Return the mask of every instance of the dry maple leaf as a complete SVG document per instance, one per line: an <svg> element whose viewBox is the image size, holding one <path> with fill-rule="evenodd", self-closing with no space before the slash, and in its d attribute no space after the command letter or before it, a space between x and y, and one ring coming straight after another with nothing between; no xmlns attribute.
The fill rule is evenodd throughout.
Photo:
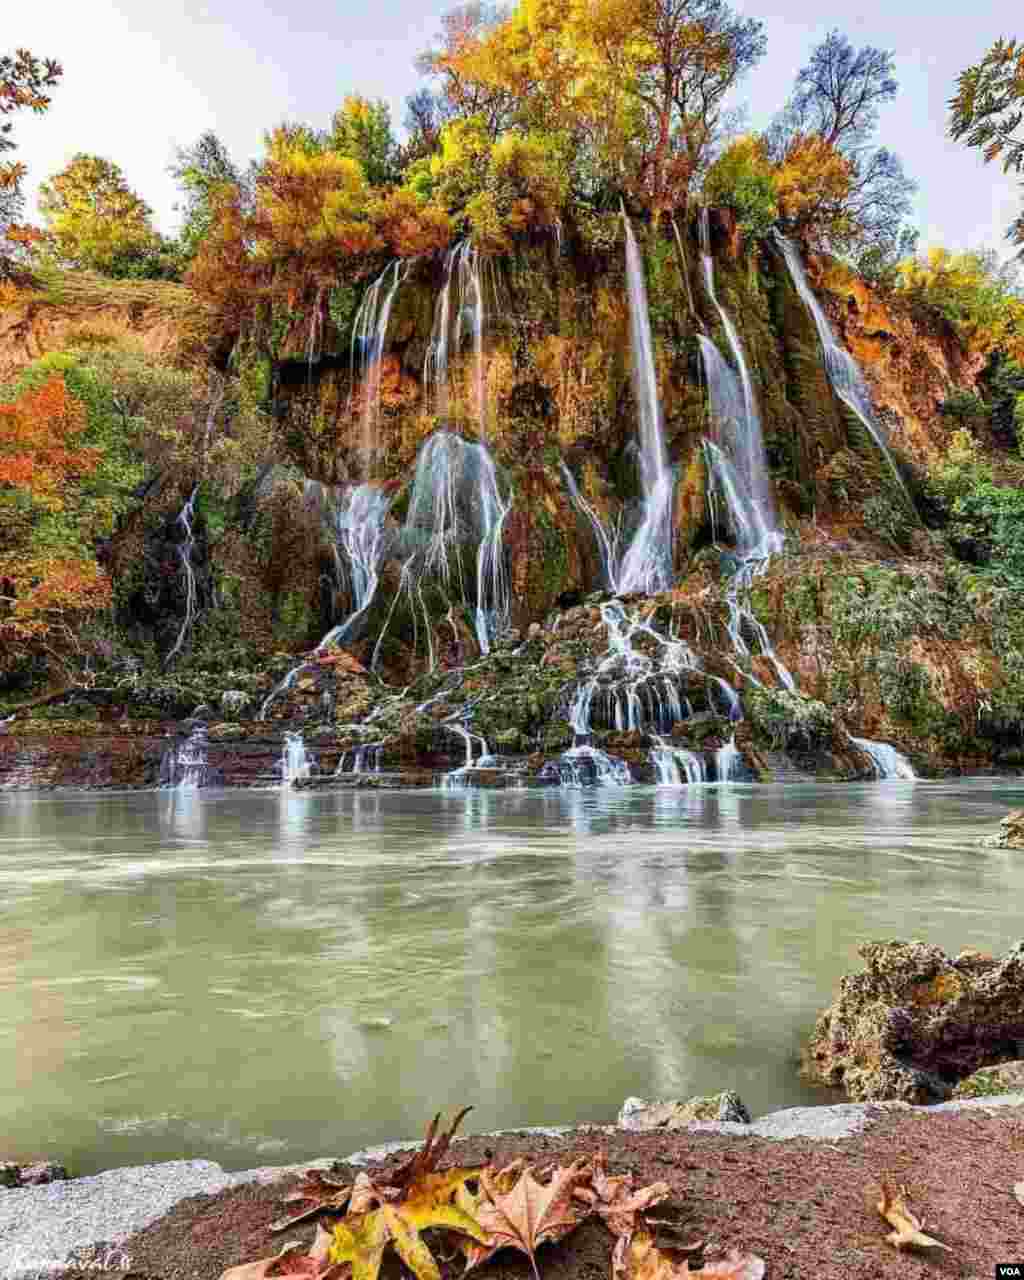
<svg viewBox="0 0 1024 1280"><path fill-rule="evenodd" d="M628 1250L624 1250L625 1273L632 1280L686 1280L690 1277L699 1280L707 1276L715 1276L723 1280L761 1280L765 1274L765 1260L750 1254L744 1255L734 1249L725 1260L705 1264L700 1270L692 1272L686 1258L681 1256L684 1250L666 1250L656 1246L649 1232L640 1229L632 1238ZM623 1236L616 1246L616 1253L625 1240ZM696 1242L691 1248L697 1248L700 1242Z"/></svg>
<svg viewBox="0 0 1024 1280"><path fill-rule="evenodd" d="M485 1168L479 1174L482 1192L477 1208L477 1219L489 1238L489 1247L484 1258L467 1263L467 1270L485 1260L500 1248L512 1247L526 1254L538 1280L535 1253L540 1244L561 1239L578 1225L589 1213L574 1197L574 1190L589 1170L586 1160L581 1158L568 1167L556 1167L546 1185L537 1181L529 1167L523 1169L509 1190L500 1175L494 1176Z"/></svg>
<svg viewBox="0 0 1024 1280"><path fill-rule="evenodd" d="M305 1179L294 1191L285 1198L285 1203L309 1202L305 1208L294 1214L278 1219L270 1225L270 1232L282 1231L323 1211L343 1213L353 1190L352 1184L345 1184L330 1177L320 1170L310 1169L304 1175Z"/></svg>
<svg viewBox="0 0 1024 1280"><path fill-rule="evenodd" d="M463 1109L456 1115L447 1131L442 1131L435 1137L440 1120L440 1112L436 1114L428 1128L423 1146L406 1161L398 1166L386 1179L386 1186L402 1188L415 1181L424 1174L433 1172L442 1157L447 1153L454 1135L462 1120L474 1108L470 1106Z"/></svg>
<svg viewBox="0 0 1024 1280"><path fill-rule="evenodd" d="M311 1280L316 1277L326 1277L335 1269L328 1264L325 1245L329 1238L327 1233L318 1229L317 1237L309 1253L297 1253L305 1247L301 1242L291 1242L284 1244L277 1255L226 1269L219 1280L269 1280L272 1276L276 1280Z"/></svg>
<svg viewBox="0 0 1024 1280"><path fill-rule="evenodd" d="M608 1176L605 1152L598 1152L594 1160L591 1185L576 1187L575 1195L589 1204L594 1212L601 1217L612 1234L627 1238L641 1226L640 1213L665 1199L671 1193L667 1183L659 1182L640 1188L634 1188L632 1174Z"/></svg>
<svg viewBox="0 0 1024 1280"><path fill-rule="evenodd" d="M951 1251L950 1247L922 1232L923 1223L910 1210L905 1203L906 1187L899 1187L897 1194L887 1180L881 1183L881 1196L876 1205L879 1214L895 1229L885 1238L898 1249L910 1246L939 1248Z"/></svg>
<svg viewBox="0 0 1024 1280"><path fill-rule="evenodd" d="M458 1189L478 1172L474 1169L455 1168L442 1173L422 1174L418 1181L407 1186L405 1196L397 1200L381 1200L378 1208L362 1213L351 1213L335 1226L329 1256L331 1263L352 1263L352 1280L376 1280L385 1250L390 1243L408 1268L421 1280L440 1280L439 1268L419 1232L431 1228L447 1228L471 1237L481 1243L486 1243L487 1237L480 1223L454 1201Z"/></svg>

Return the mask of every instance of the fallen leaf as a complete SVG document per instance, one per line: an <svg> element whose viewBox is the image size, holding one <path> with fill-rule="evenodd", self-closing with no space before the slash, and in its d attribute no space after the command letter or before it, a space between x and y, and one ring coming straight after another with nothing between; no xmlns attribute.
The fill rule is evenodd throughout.
<svg viewBox="0 0 1024 1280"><path fill-rule="evenodd" d="M423 1175L434 1171L439 1161L447 1152L456 1131L462 1120L474 1108L466 1107L456 1115L448 1130L435 1135L440 1119L440 1111L434 1118L428 1128L423 1146L411 1157L392 1172L386 1180L388 1186L402 1188L414 1182Z"/></svg>
<svg viewBox="0 0 1024 1280"><path fill-rule="evenodd" d="M1014 1184L1013 1193L1020 1204L1024 1207L1024 1181Z"/></svg>
<svg viewBox="0 0 1024 1280"><path fill-rule="evenodd" d="M352 1193L352 1184L344 1184L331 1178L319 1170L311 1169L306 1171L304 1182L285 1198L285 1203L310 1202L301 1211L277 1220L270 1225L270 1232L282 1231L324 1211L343 1213Z"/></svg>
<svg viewBox="0 0 1024 1280"><path fill-rule="evenodd" d="M949 1246L923 1233L923 1223L910 1210L905 1202L906 1188L901 1186L896 1193L888 1182L881 1182L881 1196L876 1205L879 1214L895 1229L885 1238L898 1249L910 1246L939 1248L952 1251Z"/></svg>
<svg viewBox="0 0 1024 1280"><path fill-rule="evenodd" d="M296 1251L304 1248L303 1243L294 1241L284 1244L277 1255L226 1269L221 1275L220 1280L263 1280L270 1275L277 1264L285 1265L286 1269L273 1271L274 1275L279 1277L316 1275L316 1270L322 1269L306 1255L292 1256Z"/></svg>
<svg viewBox="0 0 1024 1280"><path fill-rule="evenodd" d="M591 1205L592 1210L602 1218L610 1231L618 1237L629 1236L641 1226L640 1213L665 1199L671 1192L666 1182L657 1182L642 1188L634 1188L632 1174L608 1176L605 1152L600 1152L595 1156L590 1187L577 1187L575 1195Z"/></svg>
<svg viewBox="0 0 1024 1280"><path fill-rule="evenodd" d="M556 1167L547 1184L536 1181L529 1167L523 1169L509 1190L499 1175L494 1177L486 1167L479 1174L481 1187L487 1198L480 1198L476 1217L489 1239L488 1257L502 1247L512 1247L528 1255L535 1275L539 1280L535 1256L536 1250L542 1243L559 1240L573 1230L588 1214L589 1210L574 1200L574 1191L589 1168L586 1160L581 1158L568 1167Z"/></svg>
<svg viewBox="0 0 1024 1280"><path fill-rule="evenodd" d="M734 1249L725 1260L705 1264L700 1270L691 1271L687 1258L676 1256L683 1251L661 1249L655 1245L649 1232L642 1230L635 1233L626 1254L627 1275L633 1280L699 1280L706 1276L715 1276L723 1280L763 1280L766 1267L764 1260L751 1254L744 1255ZM625 1241L620 1237L619 1246ZM698 1247L698 1241L690 1248Z"/></svg>
<svg viewBox="0 0 1024 1280"><path fill-rule="evenodd" d="M404 1196L397 1200L385 1199L384 1194L393 1188L378 1189L371 1182L364 1195L367 1201L375 1194L380 1206L366 1213L351 1213L334 1227L334 1237L329 1253L331 1263L352 1263L352 1280L376 1280L385 1250L390 1243L408 1268L421 1280L440 1280L439 1268L419 1232L431 1228L448 1228L486 1244L487 1236L481 1224L455 1201L456 1194L466 1181L477 1176L477 1169L454 1168L440 1173L421 1174L418 1180L408 1185Z"/></svg>

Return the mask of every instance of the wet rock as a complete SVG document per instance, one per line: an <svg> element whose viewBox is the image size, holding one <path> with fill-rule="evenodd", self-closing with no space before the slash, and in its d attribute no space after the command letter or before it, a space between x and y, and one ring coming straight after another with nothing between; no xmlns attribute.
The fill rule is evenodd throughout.
<svg viewBox="0 0 1024 1280"><path fill-rule="evenodd" d="M14 1188L38 1186L69 1179L65 1166L49 1161L40 1161L22 1165L12 1162L0 1162L0 1188Z"/></svg>
<svg viewBox="0 0 1024 1280"><path fill-rule="evenodd" d="M1016 849L1024 849L1024 809L1009 812L1001 821L999 832L994 835L986 837L982 842L989 847Z"/></svg>
<svg viewBox="0 0 1024 1280"><path fill-rule="evenodd" d="M249 709L250 703L249 695L243 690L226 690L221 694L220 703L222 714L240 716Z"/></svg>
<svg viewBox="0 0 1024 1280"><path fill-rule="evenodd" d="M1024 942L998 960L978 951L961 952L953 962L940 948L920 941L871 942L860 948L867 970L843 977L837 999L820 1015L804 1054L804 1071L812 1078L843 1090L854 1101L895 1100L924 1104L949 1099L957 1083L981 1069L1019 1058L1024 1040Z"/></svg>
<svg viewBox="0 0 1024 1280"><path fill-rule="evenodd" d="M1016 1060L996 1066L981 1069L959 1083L953 1091L953 1097L957 1099L965 1099L1013 1093L1024 1093L1024 1060Z"/></svg>
<svg viewBox="0 0 1024 1280"><path fill-rule="evenodd" d="M650 1102L634 1097L626 1099L617 1119L618 1126L627 1130L681 1129L696 1121L724 1121L746 1124L752 1123L750 1114L738 1094L730 1090L713 1095L696 1096L685 1101L677 1100Z"/></svg>

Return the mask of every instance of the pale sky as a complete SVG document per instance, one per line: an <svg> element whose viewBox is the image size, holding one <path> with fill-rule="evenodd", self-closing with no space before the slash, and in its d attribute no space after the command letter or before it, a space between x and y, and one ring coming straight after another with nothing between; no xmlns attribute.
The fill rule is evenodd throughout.
<svg viewBox="0 0 1024 1280"><path fill-rule="evenodd" d="M285 117L324 127L346 92L387 99L396 125L402 123L405 95L420 84L412 62L436 30L445 0L175 0L32 0L14 5L4 18L2 52L22 46L64 62L65 74L45 117L14 116L18 158L28 165L30 201L40 180L61 169L78 150L115 159L168 233L177 226L175 188L165 171L176 144L190 144L205 128L215 129L241 164L259 154L262 132ZM788 96L794 75L814 44L836 25L858 46L868 43L894 50L901 93L884 111L877 139L898 153L920 186L915 208L923 244L942 242L955 249L990 247L1009 253L1004 231L1020 208L1019 184L971 150L945 138L946 105L958 75L1000 36L1024 36L1024 19L1009 0L855 0L817 0L810 21L808 0L732 0L735 8L766 23L768 55L737 91L734 102L749 104L751 126L763 127Z"/></svg>

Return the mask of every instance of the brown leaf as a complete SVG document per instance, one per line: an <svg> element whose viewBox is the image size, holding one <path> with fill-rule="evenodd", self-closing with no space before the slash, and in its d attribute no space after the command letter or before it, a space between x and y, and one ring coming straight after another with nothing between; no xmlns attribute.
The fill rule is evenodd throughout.
<svg viewBox="0 0 1024 1280"><path fill-rule="evenodd" d="M939 1248L951 1251L949 1246L923 1233L923 1223L910 1210L905 1202L906 1188L901 1186L896 1193L892 1186L886 1180L881 1183L881 1197L877 1202L877 1212L895 1229L885 1238L898 1249L910 1246Z"/></svg>
<svg viewBox="0 0 1024 1280"><path fill-rule="evenodd" d="M433 1172L442 1157L447 1153L457 1128L463 1119L473 1108L466 1107L456 1115L449 1129L435 1136L440 1119L440 1111L434 1118L428 1128L424 1144L416 1153L392 1172L386 1180L388 1186L402 1188L414 1182L424 1174Z"/></svg>
<svg viewBox="0 0 1024 1280"><path fill-rule="evenodd" d="M294 1241L284 1244L276 1256L225 1269L219 1280L264 1280L271 1275L282 1278L296 1276L306 1277L317 1274L323 1268L307 1255L302 1254L295 1256L295 1251L304 1249L303 1243Z"/></svg>
<svg viewBox="0 0 1024 1280"><path fill-rule="evenodd" d="M285 1198L285 1203L309 1202L298 1212L281 1218L270 1224L270 1232L282 1231L323 1211L343 1213L352 1191L352 1185L342 1183L329 1177L320 1170L311 1169L306 1171L304 1182Z"/></svg>
<svg viewBox="0 0 1024 1280"><path fill-rule="evenodd" d="M661 1249L654 1245L651 1235L644 1229L634 1235L625 1256L626 1274L633 1280L686 1280L690 1277L699 1280L706 1276L716 1276L724 1280L762 1280L765 1274L765 1260L750 1254L743 1255L736 1249L723 1261L707 1263L698 1271L691 1272L687 1258L677 1257L681 1251ZM620 1238L615 1251L624 1243L624 1238Z"/></svg>
<svg viewBox="0 0 1024 1280"><path fill-rule="evenodd" d="M481 1188L487 1194L478 1205L477 1219L489 1238L490 1247L487 1256L503 1247L512 1247L528 1255L537 1278L535 1253L540 1244L560 1239L573 1230L589 1211L574 1200L574 1191L589 1169L584 1158L569 1166L556 1168L547 1184L536 1181L529 1167L523 1169L511 1189L486 1168L480 1171ZM468 1266L480 1264L472 1261Z"/></svg>
<svg viewBox="0 0 1024 1280"><path fill-rule="evenodd" d="M665 1199L671 1193L667 1182L658 1182L642 1188L634 1188L632 1174L608 1176L605 1152L598 1152L594 1160L591 1187L577 1187L576 1196L588 1202L614 1235L627 1238L641 1226L640 1213Z"/></svg>

